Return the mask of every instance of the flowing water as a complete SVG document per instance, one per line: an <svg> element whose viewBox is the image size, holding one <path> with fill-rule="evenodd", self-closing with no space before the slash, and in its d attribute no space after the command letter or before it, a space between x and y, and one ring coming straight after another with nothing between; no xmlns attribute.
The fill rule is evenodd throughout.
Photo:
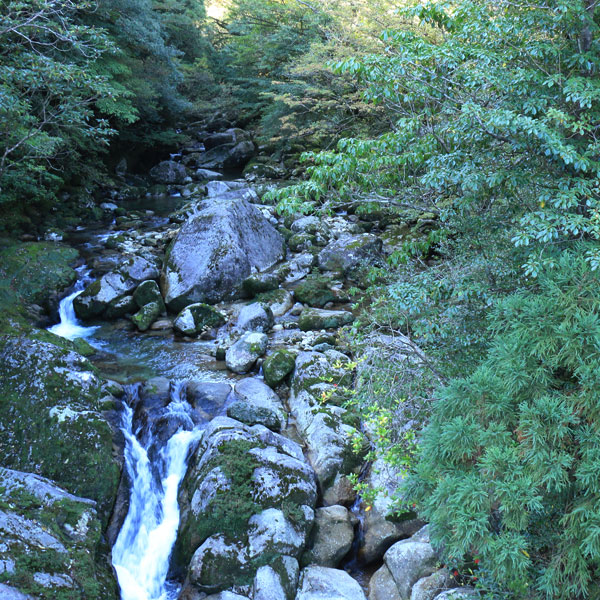
<svg viewBox="0 0 600 600"><path fill-rule="evenodd" d="M84 265L76 269L78 275L78 279L71 294L61 300L59 307L59 314L60 322L48 329L53 333L64 338L71 340L78 338L85 338L93 334L99 327L87 327L81 324L76 317L73 305L74 299L82 293L87 285L92 280L89 276L89 269Z"/></svg>
<svg viewBox="0 0 600 600"><path fill-rule="evenodd" d="M180 426L165 444L152 430L146 431L134 425L134 408L139 399L139 386L127 386L127 402L124 407L122 429L126 442L125 454L126 468L131 482L129 510L112 551L112 559L120 586L122 600L170 600L177 597L180 588L176 583L167 581L171 551L175 542L179 521L178 488L186 472L188 456L201 435L202 427L195 427L190 414L192 410L185 397L185 383L179 382L172 385L170 401L163 416L177 422Z"/></svg>

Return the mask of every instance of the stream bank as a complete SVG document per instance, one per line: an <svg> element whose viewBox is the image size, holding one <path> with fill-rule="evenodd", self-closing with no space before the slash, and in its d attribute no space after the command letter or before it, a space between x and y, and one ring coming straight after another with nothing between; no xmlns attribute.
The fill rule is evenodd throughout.
<svg viewBox="0 0 600 600"><path fill-rule="evenodd" d="M359 441L360 418L345 408L344 387L352 387L356 368L336 331L356 319L350 303L349 287L365 287L368 267L382 263L390 249L383 244L384 232L397 223L342 213L327 217L281 218L272 206L262 202L265 185L251 185L246 179L225 180L217 170L250 155L248 134L225 131L224 143L201 148L213 134L197 131L198 145L155 167L150 173L163 186L160 193L128 210L116 197L102 206L111 221L109 227L94 231L76 231L64 236L83 260L61 305L61 323L19 360L17 348L27 347L30 331L3 347L6 381L31 376L32 355L39 356L39 370L31 382L18 383L17 392L36 399L48 388L44 427L20 413L21 433L5 444L36 439L40 432L49 439L46 451L58 444L66 449L50 466L42 458L33 463L25 451L7 466L36 470L95 503L106 536L94 546L98 564L105 570L110 546L123 599L363 600L432 599L454 583L447 572L437 570L437 559L422 524L410 514L403 521L390 517L391 494L402 482L401 474L380 465L364 468L368 446ZM51 597L61 586L55 582L43 588L34 575L62 576L61 564L30 573L34 583L20 584L17 571L5 568L4 580L33 597ZM361 473L381 490L370 510L364 511L348 477ZM68 475L77 455L112 473L95 472L94 487L85 468ZM24 543L15 533L0 556L4 562ZM63 586L68 597L77 597L80 576L66 573L77 584ZM90 597L115 598L114 585ZM95 454L82 450L81 439L92 440ZM432 593L413 597L416 586ZM53 331L76 342L56 340Z"/></svg>

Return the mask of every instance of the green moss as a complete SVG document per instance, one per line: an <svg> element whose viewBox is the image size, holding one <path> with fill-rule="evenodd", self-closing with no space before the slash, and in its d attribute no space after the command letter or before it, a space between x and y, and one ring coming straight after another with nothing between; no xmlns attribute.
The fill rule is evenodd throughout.
<svg viewBox="0 0 600 600"><path fill-rule="evenodd" d="M329 279L320 275L310 275L296 286L294 290L294 294L297 300L310 306L321 308L329 302L336 300L336 296L330 287L331 283Z"/></svg>
<svg viewBox="0 0 600 600"><path fill-rule="evenodd" d="M263 370L265 381L269 386L274 387L278 385L294 370L295 362L295 355L287 349L282 349L275 352L266 358L263 364Z"/></svg>

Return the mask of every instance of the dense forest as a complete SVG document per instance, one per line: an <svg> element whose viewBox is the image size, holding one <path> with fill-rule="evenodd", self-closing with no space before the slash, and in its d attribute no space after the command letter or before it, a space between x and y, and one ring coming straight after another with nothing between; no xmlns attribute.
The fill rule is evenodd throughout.
<svg viewBox="0 0 600 600"><path fill-rule="evenodd" d="M337 343L351 355L335 388L323 392L324 401L338 394L347 413L363 420L352 442L356 450L370 445L368 460L381 458L403 475L391 508L396 517L408 514L429 524L432 545L456 582L490 600L592 600L600 598L600 156L600 11L595 0L155 0L0 0L0 248L22 241L45 239L102 218L101 202L145 194L148 169L194 142L193 133L199 126L213 134L228 129L251 131L257 151L243 173L264 182L261 201L274 207L287 232L287 243L306 244L291 223L301 218L349 215L384 233L388 255L353 278L348 293L356 321L339 331ZM403 356L368 351L376 336L400 336L409 343ZM368 512L378 492L355 473L350 477ZM314 272L312 284L324 294L332 292Z"/></svg>

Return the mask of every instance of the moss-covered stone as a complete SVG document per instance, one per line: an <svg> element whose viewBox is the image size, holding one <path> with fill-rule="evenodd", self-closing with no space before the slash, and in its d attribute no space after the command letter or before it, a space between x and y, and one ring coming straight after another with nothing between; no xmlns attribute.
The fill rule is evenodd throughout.
<svg viewBox="0 0 600 600"><path fill-rule="evenodd" d="M141 308L151 303L156 303L163 307L162 310L164 310L164 302L157 283L151 279L143 282L138 286L133 294L133 298L138 307Z"/></svg>
<svg viewBox="0 0 600 600"><path fill-rule="evenodd" d="M296 233L291 236L287 241L289 248L294 252L299 252L313 247L316 241L316 237L314 235L306 233Z"/></svg>
<svg viewBox="0 0 600 600"><path fill-rule="evenodd" d="M43 305L51 294L56 294L73 284L76 279L77 275L71 266L78 256L77 250L54 242L40 242L18 243L10 242L8 246L0 249L0 303L4 317L8 314L23 314L23 304L38 304Z"/></svg>
<svg viewBox="0 0 600 600"><path fill-rule="evenodd" d="M277 386L294 370L295 362L295 354L286 349L280 349L267 357L263 363L263 372L265 381L269 386L273 388Z"/></svg>
<svg viewBox="0 0 600 600"><path fill-rule="evenodd" d="M106 519L112 508L120 474L120 467L112 452L113 432L101 412L101 381L92 365L84 358L72 350L55 345L47 341L40 341L24 333L0 337L0 451L4 466L39 473L58 482L71 492L97 501L102 518Z"/></svg>
<svg viewBox="0 0 600 600"><path fill-rule="evenodd" d="M139 331L145 331L150 328L153 322L161 315L164 310L164 303L162 306L157 302L151 302L143 307L136 313L132 316L131 320L135 324Z"/></svg>
<svg viewBox="0 0 600 600"><path fill-rule="evenodd" d="M242 287L247 297L252 298L261 293L267 292L278 289L280 284L281 279L277 273L256 273L245 279L242 283Z"/></svg>
<svg viewBox="0 0 600 600"><path fill-rule="evenodd" d="M210 305L203 303L196 303L188 306L181 311L175 320L173 325L176 330L185 335L194 336L205 330L223 325L226 321L225 315Z"/></svg>
<svg viewBox="0 0 600 600"><path fill-rule="evenodd" d="M331 288L331 283L329 279L323 276L317 275L311 275L297 285L294 289L294 294L297 300L312 307L322 308L326 303L336 301L336 295Z"/></svg>
<svg viewBox="0 0 600 600"><path fill-rule="evenodd" d="M117 319L129 314L134 314L138 309L138 304L134 301L133 296L125 296L125 297L112 301L105 310L104 317L107 319Z"/></svg>
<svg viewBox="0 0 600 600"><path fill-rule="evenodd" d="M338 328L351 323L355 320L352 313L347 311L332 311L313 308L305 308L302 312L299 318L299 326L302 331L306 331Z"/></svg>
<svg viewBox="0 0 600 600"><path fill-rule="evenodd" d="M0 468L0 512L2 523L0 530L0 562L9 567L0 576L0 581L24 593L35 597L62 600L83 600L89 598L101 600L115 600L118 596L117 587L106 551L102 544L102 526L93 502L69 494L50 481L31 474Z"/></svg>

